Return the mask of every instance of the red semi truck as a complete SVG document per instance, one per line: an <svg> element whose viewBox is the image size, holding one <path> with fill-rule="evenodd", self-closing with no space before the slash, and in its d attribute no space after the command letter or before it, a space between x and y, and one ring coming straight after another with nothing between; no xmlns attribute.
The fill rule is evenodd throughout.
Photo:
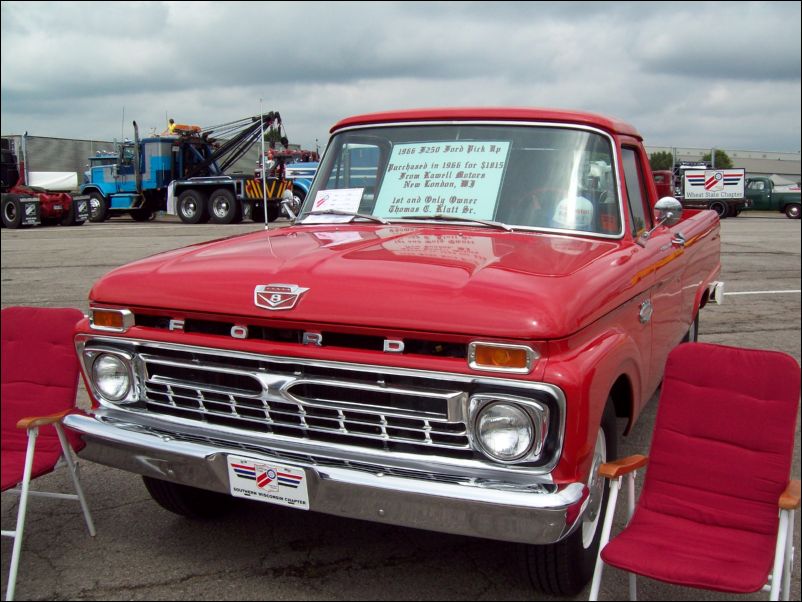
<svg viewBox="0 0 802 602"><path fill-rule="evenodd" d="M535 585L552 594L574 595L586 584L593 570L607 495L596 468L617 455L617 416L631 427L660 383L667 354L674 346L697 337L701 308L721 296L719 220L712 211L684 210L674 198L658 199L641 136L631 125L594 114L540 109L437 109L361 115L337 123L301 212L290 227L239 236L156 255L112 271L91 288L89 318L78 325L75 342L94 410L65 419L86 440L85 458L143 475L150 494L164 508L190 517L220 514L237 498L398 525L520 543Z"/></svg>
<svg viewBox="0 0 802 602"><path fill-rule="evenodd" d="M84 196L74 196L65 191L65 186L58 186L59 190L50 190L51 186L32 186L29 180L25 147L26 135L20 137L21 148L17 149L13 147L14 138L2 138L2 162L0 170L2 176L0 184L0 205L2 226L13 229L25 226L35 226L44 223L60 224L65 226L82 225L89 216L89 198ZM74 174L75 182L66 189L77 188L77 174ZM41 176L53 172L41 172Z"/></svg>

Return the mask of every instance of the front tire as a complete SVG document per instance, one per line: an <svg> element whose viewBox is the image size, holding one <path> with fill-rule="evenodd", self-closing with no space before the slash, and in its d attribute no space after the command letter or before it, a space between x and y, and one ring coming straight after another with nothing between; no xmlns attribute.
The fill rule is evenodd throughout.
<svg viewBox="0 0 802 602"><path fill-rule="evenodd" d="M105 221L108 217L109 212L107 202L101 194L96 192L89 193L89 222L98 223Z"/></svg>
<svg viewBox="0 0 802 602"><path fill-rule="evenodd" d="M588 505L579 525L572 534L559 542L549 545L528 545L523 548L525 566L532 585L545 594L555 596L577 596L592 578L598 552L603 520L607 505L609 490L603 477L598 474L598 469L601 464L617 457L616 421L613 401L609 398L599 428L588 485L590 491Z"/></svg>
<svg viewBox="0 0 802 602"><path fill-rule="evenodd" d="M234 501L232 497L224 494L170 482L150 477L142 476L144 484L154 501L170 512L193 519L210 519L222 516L230 510Z"/></svg>

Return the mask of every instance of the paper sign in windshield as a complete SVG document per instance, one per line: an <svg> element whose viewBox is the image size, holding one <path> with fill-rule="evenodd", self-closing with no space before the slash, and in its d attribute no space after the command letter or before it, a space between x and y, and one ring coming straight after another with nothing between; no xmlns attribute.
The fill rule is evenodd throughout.
<svg viewBox="0 0 802 602"><path fill-rule="evenodd" d="M335 189L318 191L315 198L310 214L305 217L302 223L318 223L347 222L351 220L352 216L331 215L326 212L333 211L338 211L348 213L357 213L364 190L364 188L351 188L349 189ZM320 212L319 216L314 214Z"/></svg>
<svg viewBox="0 0 802 602"><path fill-rule="evenodd" d="M477 219L493 219L507 159L509 142L477 141L452 141L403 144L396 145L393 149L373 214L389 218L440 214Z"/></svg>

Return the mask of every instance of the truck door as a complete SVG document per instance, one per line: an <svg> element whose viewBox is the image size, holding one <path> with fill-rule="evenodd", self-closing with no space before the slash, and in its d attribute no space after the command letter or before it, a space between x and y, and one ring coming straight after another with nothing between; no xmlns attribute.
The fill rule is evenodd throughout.
<svg viewBox="0 0 802 602"><path fill-rule="evenodd" d="M684 251L680 244L672 242L676 234L669 228L660 226L641 249L642 276L648 283L648 293L639 306L641 323L650 328L648 375L644 380L647 392L654 391L661 378L668 353L680 339L683 331L682 318L682 265L681 256ZM629 205L632 233L637 238L646 230L653 229L653 220L650 188L647 183L648 164L639 147L623 146L622 153L626 189Z"/></svg>
<svg viewBox="0 0 802 602"><path fill-rule="evenodd" d="M763 179L749 179L746 188L746 196L753 201L752 209L761 210L768 210L772 209L770 199L770 188L767 181Z"/></svg>
<svg viewBox="0 0 802 602"><path fill-rule="evenodd" d="M116 192L132 192L136 190L134 162L135 158L135 152L132 144L128 143L121 146L117 165L114 174Z"/></svg>

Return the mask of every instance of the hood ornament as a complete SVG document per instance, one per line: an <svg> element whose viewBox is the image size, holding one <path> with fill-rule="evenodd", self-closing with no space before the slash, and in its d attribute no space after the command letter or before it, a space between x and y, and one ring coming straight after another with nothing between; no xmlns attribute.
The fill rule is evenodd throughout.
<svg viewBox="0 0 802 602"><path fill-rule="evenodd" d="M288 310L294 308L302 294L310 289L305 288L292 284L269 284L256 286L254 292L254 303L258 306L272 311L283 310Z"/></svg>

